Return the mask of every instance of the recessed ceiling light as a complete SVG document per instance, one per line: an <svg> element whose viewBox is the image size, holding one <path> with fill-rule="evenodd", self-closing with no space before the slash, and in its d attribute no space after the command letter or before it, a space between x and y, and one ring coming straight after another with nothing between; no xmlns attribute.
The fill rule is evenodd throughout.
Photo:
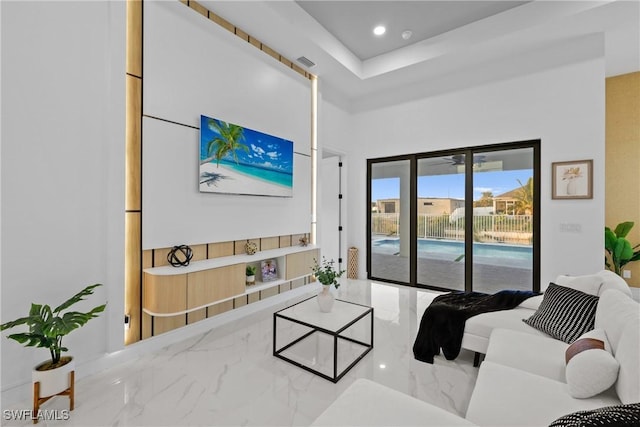
<svg viewBox="0 0 640 427"><path fill-rule="evenodd" d="M377 26L373 29L373 33L378 36L379 36L383 35L386 31L386 29L384 26L380 25L378 26Z"/></svg>
<svg viewBox="0 0 640 427"><path fill-rule="evenodd" d="M412 35L412 31L410 30L404 30L401 35L404 40L406 40L410 39Z"/></svg>

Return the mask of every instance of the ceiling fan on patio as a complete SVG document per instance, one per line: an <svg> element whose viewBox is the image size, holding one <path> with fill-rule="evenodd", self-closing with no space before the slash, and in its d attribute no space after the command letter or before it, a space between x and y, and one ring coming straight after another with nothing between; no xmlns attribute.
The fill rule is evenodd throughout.
<svg viewBox="0 0 640 427"><path fill-rule="evenodd" d="M435 163L431 165L447 164L455 166L465 165L465 154L455 154L449 157L443 157L444 163ZM484 155L473 155L473 162L474 166L478 166L485 162L486 156Z"/></svg>

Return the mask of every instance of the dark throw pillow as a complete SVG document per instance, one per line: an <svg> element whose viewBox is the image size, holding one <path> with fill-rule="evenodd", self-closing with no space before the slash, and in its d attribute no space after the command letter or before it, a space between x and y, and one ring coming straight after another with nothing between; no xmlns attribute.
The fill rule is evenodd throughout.
<svg viewBox="0 0 640 427"><path fill-rule="evenodd" d="M563 416L552 422L549 427L594 427L598 426L621 427L636 427L640 425L640 403L634 403L632 404L620 405L604 407L592 410L588 410L580 411Z"/></svg>
<svg viewBox="0 0 640 427"><path fill-rule="evenodd" d="M595 313L599 297L584 292L550 283L544 294L543 299L537 311L530 318L522 320L527 324L555 338L571 344L583 334L594 328Z"/></svg>

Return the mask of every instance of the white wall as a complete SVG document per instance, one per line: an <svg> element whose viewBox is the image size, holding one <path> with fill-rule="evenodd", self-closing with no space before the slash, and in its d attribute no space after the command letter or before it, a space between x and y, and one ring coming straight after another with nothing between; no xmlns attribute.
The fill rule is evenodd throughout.
<svg viewBox="0 0 640 427"><path fill-rule="evenodd" d="M359 160L352 163L348 173L349 191L349 243L363 249L366 243L366 163L363 159L452 148L541 138L541 276L543 290L558 273L576 274L592 272L603 267L602 247L604 219L604 63L602 56L586 61L500 82L353 115L353 127L356 131L348 149L352 157ZM551 161L594 159L594 200L551 200ZM560 223L573 223L581 225L581 233L560 233ZM365 277L366 265L360 263L360 276Z"/></svg>
<svg viewBox="0 0 640 427"><path fill-rule="evenodd" d="M352 115L343 109L330 102L325 101L322 95L322 83L320 79L319 83L318 118L318 151L320 158L326 152L339 156L343 165L341 169L341 188L343 197L341 205L341 216L343 229L341 245L339 249L339 254L343 260L341 268L346 269L347 261L347 252L349 245L348 238L350 234L347 224L348 213L349 186L347 182L347 176L351 161L361 161L352 159L348 151L349 143L354 134ZM334 179L326 180L327 172L323 170L323 161L318 162L318 200L317 211L318 223L317 228L318 242L323 254L329 257L335 257L337 262L337 256L332 255L324 248L333 248L333 254L337 252L336 246L338 242L326 240L337 238L337 232L325 229L334 225L338 214L335 210L335 204L322 202L328 197L326 193L334 193L336 184ZM327 182L331 183L332 188L327 188ZM365 262L364 256L361 263ZM330 218L329 222L324 218ZM363 252L359 253L363 257Z"/></svg>
<svg viewBox="0 0 640 427"><path fill-rule="evenodd" d="M177 244L194 244L309 232L311 223L310 208L311 163L310 156L311 82L244 41L179 2L145 2L144 17L143 109L145 114L143 130L143 249L173 246ZM294 194L292 198L266 197L198 193L199 127L201 114L220 119L294 141Z"/></svg>
<svg viewBox="0 0 640 427"><path fill-rule="evenodd" d="M57 305L91 283L104 283L90 299L77 305L77 309L87 309L108 301L107 311L67 337L64 342L80 366L123 346L124 150L124 33L125 11L123 2L1 2L2 14L2 138L1 155L2 186L1 321L5 322L26 315L32 302ZM4 332L1 342L2 391L31 381L31 367L50 357L46 349L25 348L4 338Z"/></svg>

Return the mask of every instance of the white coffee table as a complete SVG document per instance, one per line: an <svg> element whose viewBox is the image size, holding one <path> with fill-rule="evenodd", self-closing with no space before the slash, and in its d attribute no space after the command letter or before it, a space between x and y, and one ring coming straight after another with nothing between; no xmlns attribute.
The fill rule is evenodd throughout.
<svg viewBox="0 0 640 427"><path fill-rule="evenodd" d="M273 322L273 355L333 382L337 382L373 348L373 308L354 303L336 299L331 313L321 312L315 296L274 313ZM278 334L282 343L278 345Z"/></svg>

